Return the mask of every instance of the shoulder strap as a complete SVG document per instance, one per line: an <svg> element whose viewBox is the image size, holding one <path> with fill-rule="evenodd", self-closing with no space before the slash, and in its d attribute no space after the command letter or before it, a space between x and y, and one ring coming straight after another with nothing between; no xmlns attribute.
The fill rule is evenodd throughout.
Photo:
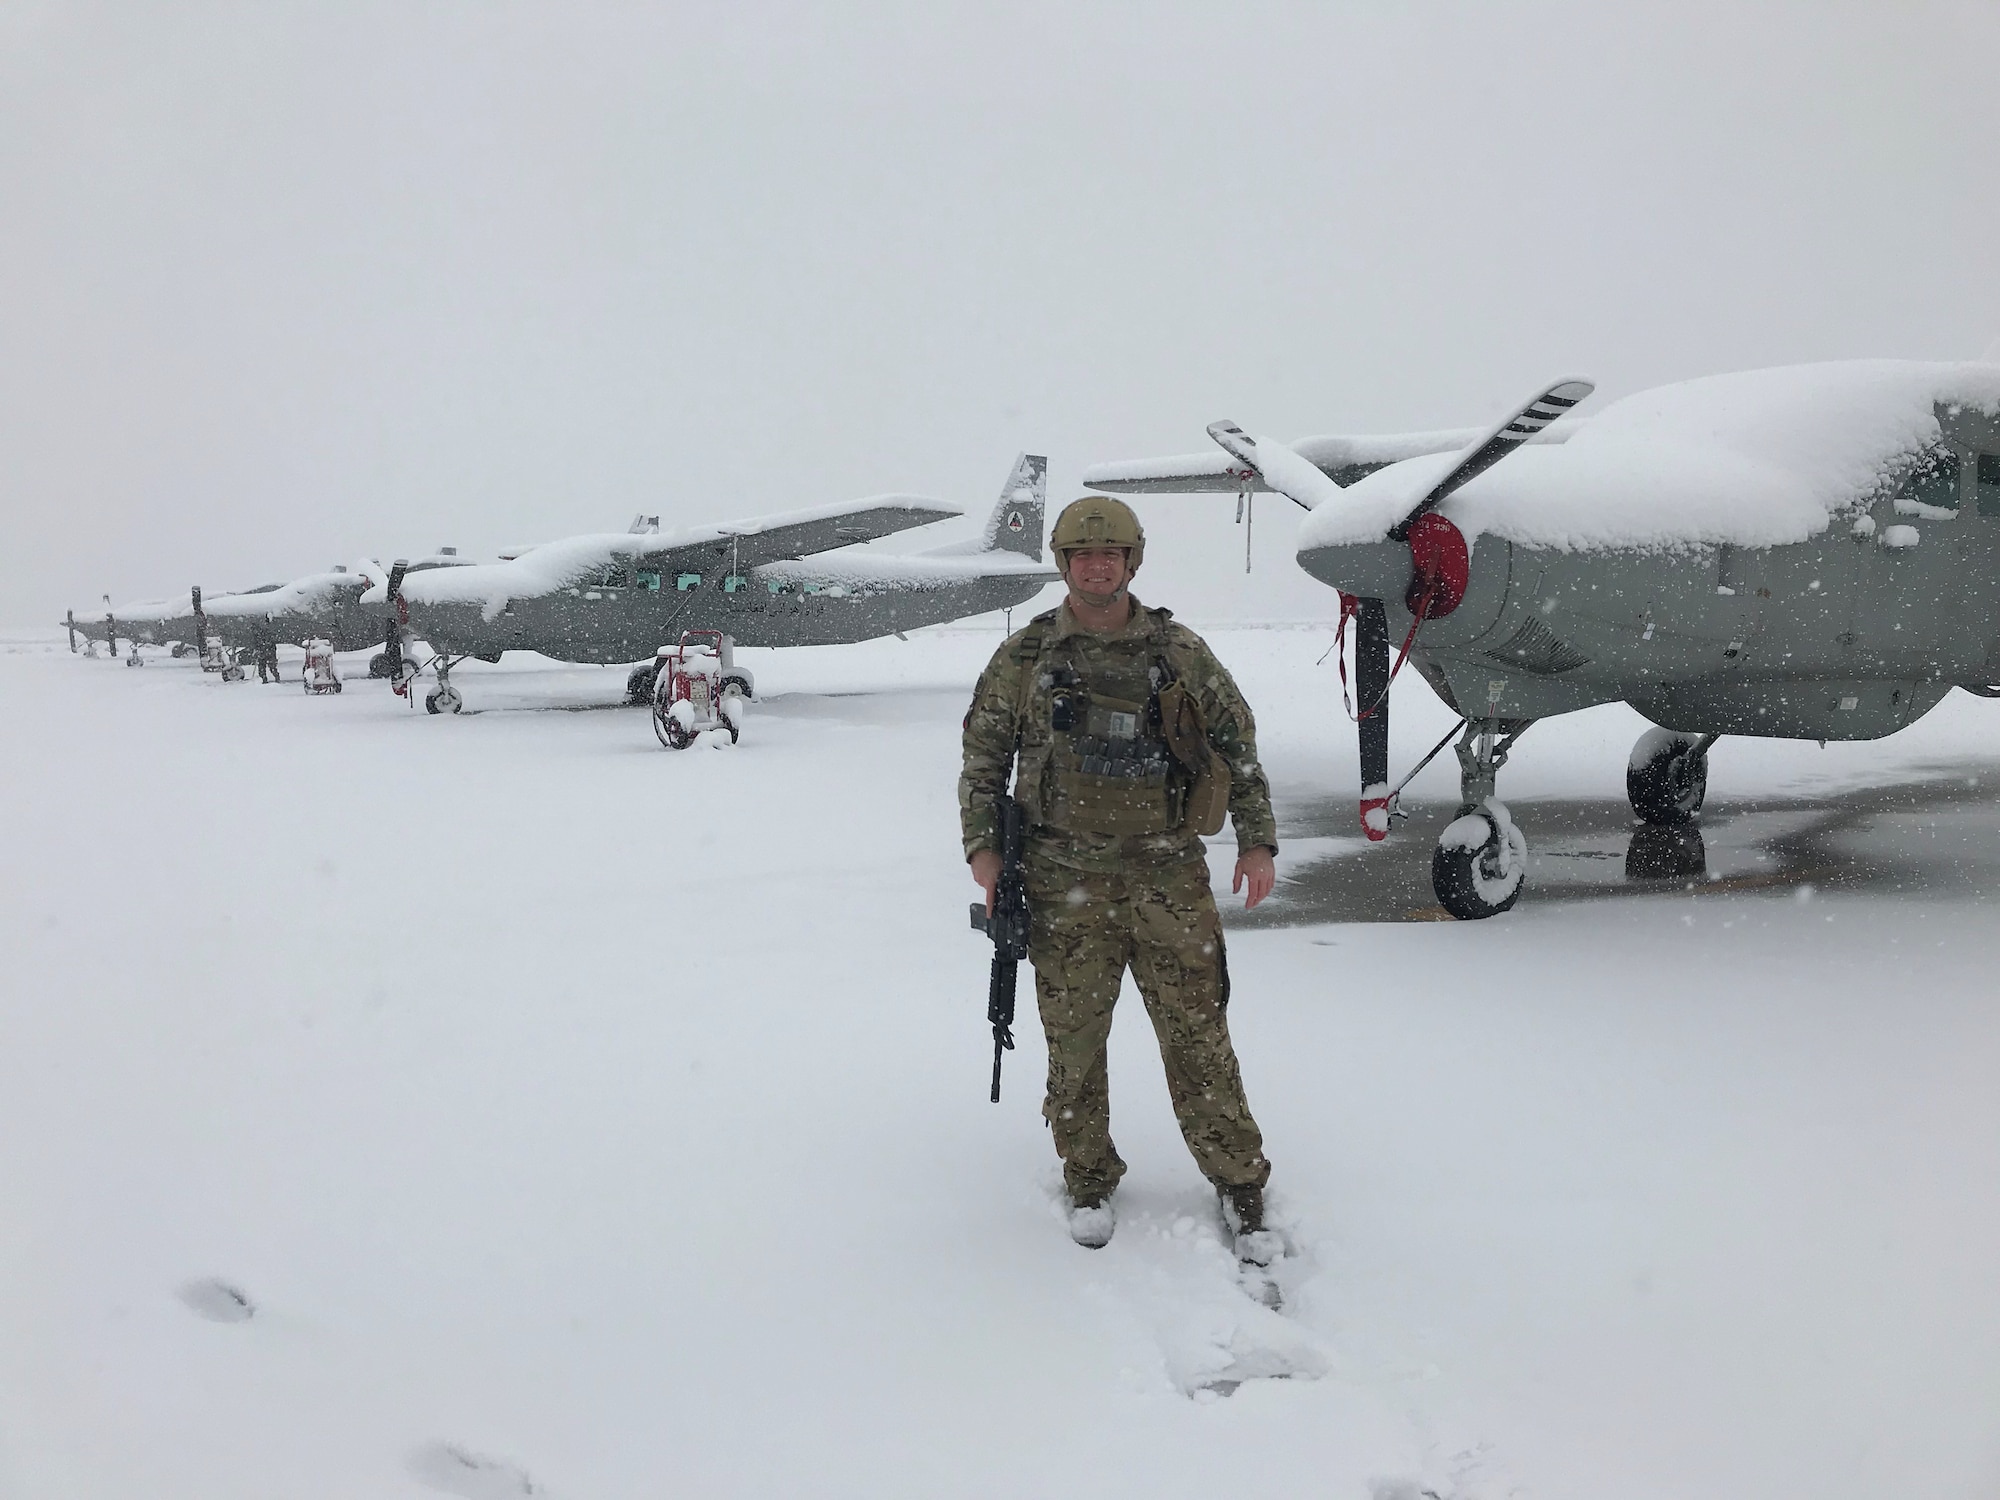
<svg viewBox="0 0 2000 1500"><path fill-rule="evenodd" d="M1057 612L1052 609L1034 617L1022 633L1012 652L1013 660L1024 669L1020 672L1015 705L1015 744L1018 752L1022 737L1023 727L1029 712L1036 675L1035 669L1043 650L1047 636Z"/></svg>
<svg viewBox="0 0 2000 1500"><path fill-rule="evenodd" d="M1021 634L1013 649L1012 658L1019 664L1032 665L1040 656L1044 643L1047 626L1055 619L1056 610L1050 610L1034 617Z"/></svg>

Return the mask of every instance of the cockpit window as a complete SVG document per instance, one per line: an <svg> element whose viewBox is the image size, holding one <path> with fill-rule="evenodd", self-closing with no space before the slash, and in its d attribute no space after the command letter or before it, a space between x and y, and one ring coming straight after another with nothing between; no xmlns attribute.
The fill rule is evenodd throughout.
<svg viewBox="0 0 2000 1500"><path fill-rule="evenodd" d="M1980 453L1977 457L1976 472L1978 513L1982 516L2000 516L2000 454L1990 453Z"/></svg>
<svg viewBox="0 0 2000 1500"><path fill-rule="evenodd" d="M1961 466L1959 454L1951 448L1936 448L1925 454L1911 475L1904 492L1909 499L1936 510L1957 511L1960 505L1960 486Z"/></svg>

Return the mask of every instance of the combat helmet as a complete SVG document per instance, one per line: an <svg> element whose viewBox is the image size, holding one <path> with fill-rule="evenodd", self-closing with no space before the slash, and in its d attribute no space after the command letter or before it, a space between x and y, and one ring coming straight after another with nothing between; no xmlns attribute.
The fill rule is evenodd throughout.
<svg viewBox="0 0 2000 1500"><path fill-rule="evenodd" d="M1145 543L1144 530L1135 512L1120 500L1104 496L1086 496L1069 503L1060 514L1051 535L1050 548L1057 558L1060 569L1067 574L1067 552L1089 547L1122 547L1128 550L1130 568L1136 572L1143 558Z"/></svg>

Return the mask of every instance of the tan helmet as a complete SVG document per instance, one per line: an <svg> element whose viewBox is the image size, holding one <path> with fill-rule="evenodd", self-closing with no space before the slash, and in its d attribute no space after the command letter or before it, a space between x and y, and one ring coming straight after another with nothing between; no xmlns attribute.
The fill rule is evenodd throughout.
<svg viewBox="0 0 2000 1500"><path fill-rule="evenodd" d="M1129 568L1136 571L1144 557L1145 533L1135 512L1120 500L1104 496L1086 496L1071 502L1060 514L1053 529L1050 545L1061 569L1066 575L1068 551L1091 547L1123 547L1129 551Z"/></svg>

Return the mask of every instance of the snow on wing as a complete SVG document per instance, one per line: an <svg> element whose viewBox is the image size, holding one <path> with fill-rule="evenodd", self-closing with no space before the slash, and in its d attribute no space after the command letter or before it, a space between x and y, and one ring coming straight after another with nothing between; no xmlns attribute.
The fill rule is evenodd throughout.
<svg viewBox="0 0 2000 1500"><path fill-rule="evenodd" d="M728 523L703 529L704 537L684 540L681 536L643 538L651 545L640 556L650 561L677 562L691 553L712 558L731 557L744 569L761 563L793 559L869 541L962 515L962 509L914 495L888 495L847 503Z"/></svg>
<svg viewBox="0 0 2000 1500"><path fill-rule="evenodd" d="M1483 436L1483 429L1465 428L1388 434L1338 434L1304 437L1284 446L1344 487L1390 464L1432 454L1458 452ZM1091 488L1125 494L1235 492L1242 488L1243 466L1224 453L1205 453L1103 463L1086 468L1082 481ZM1539 444L1561 444L1580 428L1581 420L1566 418L1550 425L1531 440ZM1271 488L1253 474L1248 488L1261 492Z"/></svg>

